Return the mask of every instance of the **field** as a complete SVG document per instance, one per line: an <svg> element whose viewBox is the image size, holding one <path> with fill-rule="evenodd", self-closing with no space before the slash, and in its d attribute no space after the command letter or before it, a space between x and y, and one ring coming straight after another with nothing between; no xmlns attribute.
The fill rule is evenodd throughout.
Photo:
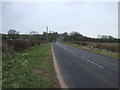
<svg viewBox="0 0 120 90"><path fill-rule="evenodd" d="M119 48L118 43L94 43L90 42L92 43L86 42L88 43L76 43L78 44L74 43L64 43L64 44L79 48L89 51L99 54L110 57L116 59L120 58L120 54L118 53L120 49L120 46Z"/></svg>
<svg viewBox="0 0 120 90"><path fill-rule="evenodd" d="M50 45L52 44L50 43L46 44L43 44L39 46L37 46L30 48L29 49L18 53L16 52L9 56L3 58L2 63L3 67L2 72L2 78L3 82L2 87L7 88L57 88L59 87L57 79L53 65L51 50Z"/></svg>

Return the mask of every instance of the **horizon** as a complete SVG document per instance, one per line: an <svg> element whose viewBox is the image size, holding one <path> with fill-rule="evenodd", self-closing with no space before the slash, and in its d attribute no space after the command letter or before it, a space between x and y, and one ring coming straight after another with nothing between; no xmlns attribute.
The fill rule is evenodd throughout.
<svg viewBox="0 0 120 90"><path fill-rule="evenodd" d="M97 39L98 38L102 38L102 36L110 36L112 35L104 35L106 34L100 35L99 33L98 37L91 37L83 35L83 34L76 31L72 31L75 32L76 32L81 35L85 37ZM31 35L30 32L28 33L19 33L19 35ZM43 33L47 31L42 31L44 32L42 33L40 33L36 31L38 35L43 35ZM116 39L120 39L119 37L116 37L112 36L112 37ZM60 33L56 32L60 35L65 33L67 32ZM57 33L53 31L54 32L49 32L48 30L48 34L51 33ZM8 33L0 33L0 34L4 34L8 35ZM71 35L69 34L73 32L68 33L67 31L68 35Z"/></svg>
<svg viewBox="0 0 120 90"><path fill-rule="evenodd" d="M2 15L3 23L2 21L3 26L2 33L6 33L11 29L13 29L21 33L27 34L31 31L36 31L40 33L42 33L46 30L46 26L49 26L50 31L52 31L60 33L68 32L69 33L73 31L76 31L85 36L93 38L97 38L99 34L102 35L110 35L116 38L118 38L118 14L118 7L117 2L81 2L77 3L73 2L66 3L66 2L59 3L51 2L41 2L37 3L27 2L28 3L22 2L15 2L17 3L11 2L4 2L0 5L2 5Z"/></svg>

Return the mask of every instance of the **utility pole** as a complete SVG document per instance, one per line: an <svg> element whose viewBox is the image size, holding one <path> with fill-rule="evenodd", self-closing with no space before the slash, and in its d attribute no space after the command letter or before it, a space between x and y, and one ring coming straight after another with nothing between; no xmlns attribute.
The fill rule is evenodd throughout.
<svg viewBox="0 0 120 90"><path fill-rule="evenodd" d="M48 25L46 28L47 38L47 43L48 41Z"/></svg>

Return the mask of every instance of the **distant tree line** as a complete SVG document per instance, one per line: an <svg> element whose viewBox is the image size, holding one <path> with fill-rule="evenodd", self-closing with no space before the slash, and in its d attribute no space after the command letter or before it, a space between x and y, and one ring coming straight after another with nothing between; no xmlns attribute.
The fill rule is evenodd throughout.
<svg viewBox="0 0 120 90"><path fill-rule="evenodd" d="M47 33L48 32L43 32L43 34L40 34L36 31L32 31L28 34L19 34L19 32L15 30L10 30L9 29L8 34L2 34L2 40L33 40L42 41L51 42L56 41L57 37L58 39L59 34L57 32L53 32Z"/></svg>
<svg viewBox="0 0 120 90"><path fill-rule="evenodd" d="M113 36L109 35L98 35L98 38L92 38L84 36L78 32L75 31L68 34L69 33L65 32L62 34L58 34L57 32L53 32L47 33L48 32L43 32L43 34L40 34L36 31L32 31L28 33L30 34L19 34L19 32L15 30L10 30L9 29L8 34L2 34L2 40L33 40L47 42L53 42L57 40L63 41L61 40L68 41L78 41L93 42L105 42L109 43L110 42L116 43L120 42L120 39L114 38Z"/></svg>
<svg viewBox="0 0 120 90"><path fill-rule="evenodd" d="M92 38L84 36L83 35L78 33L79 32L72 32L68 34L66 31L64 34L63 32L63 36L65 36L64 39L64 41L72 41L76 42L74 41L80 42L78 41L87 42L100 42L105 43L103 42L110 43L119 43L120 41L120 39L115 38L109 35L99 35L99 38Z"/></svg>
<svg viewBox="0 0 120 90"><path fill-rule="evenodd" d="M1 34L2 36L2 54L3 58L5 56L7 56L14 52L19 52L27 49L34 46L39 45L50 42L52 42L56 41L56 40L59 36L60 35L56 32L52 32L48 33L49 32L43 32L43 34L39 34L38 32L34 31L29 32L29 34L19 34L19 32L15 30L9 30L7 34Z"/></svg>

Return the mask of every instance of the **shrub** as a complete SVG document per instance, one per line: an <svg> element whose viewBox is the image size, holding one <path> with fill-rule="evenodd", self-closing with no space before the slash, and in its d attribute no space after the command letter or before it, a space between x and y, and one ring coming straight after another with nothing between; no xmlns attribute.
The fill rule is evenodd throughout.
<svg viewBox="0 0 120 90"><path fill-rule="evenodd" d="M89 42L85 42L73 41L75 42L71 42L69 43L74 43L74 44L86 46L90 48L96 48L106 50L113 52L119 52L120 54L120 48L119 43L101 43Z"/></svg>
<svg viewBox="0 0 120 90"><path fill-rule="evenodd" d="M30 47L31 47L30 42L31 41L23 40L14 40L13 42L14 50L17 51L22 51Z"/></svg>
<svg viewBox="0 0 120 90"><path fill-rule="evenodd" d="M114 52L118 52L118 51L120 48L118 47L118 43L95 43L93 46L93 48L105 49L106 50Z"/></svg>
<svg viewBox="0 0 120 90"><path fill-rule="evenodd" d="M2 44L2 56L5 57L3 56L7 56L11 53L14 52L13 46L9 46L7 42L5 41L3 41Z"/></svg>
<svg viewBox="0 0 120 90"><path fill-rule="evenodd" d="M3 56L8 56L9 55L15 51L19 51L17 52L25 50L36 45L40 45L42 43L34 40L4 40L2 43L2 56L5 57Z"/></svg>
<svg viewBox="0 0 120 90"><path fill-rule="evenodd" d="M31 40L30 41L32 47L36 45L37 45L37 41Z"/></svg>

